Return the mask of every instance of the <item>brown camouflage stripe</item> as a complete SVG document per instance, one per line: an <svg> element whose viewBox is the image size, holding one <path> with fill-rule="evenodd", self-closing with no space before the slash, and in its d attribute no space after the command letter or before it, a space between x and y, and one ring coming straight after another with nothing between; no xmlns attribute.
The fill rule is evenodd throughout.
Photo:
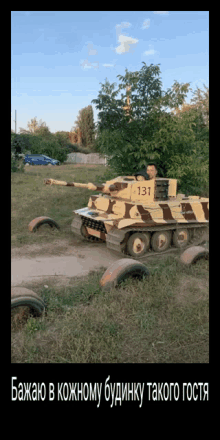
<svg viewBox="0 0 220 440"><path fill-rule="evenodd" d="M97 209L96 208L95 203L94 203L98 196L99 195L92 195L91 197L90 195L91 202L92 200L92 204L91 208Z"/></svg>
<svg viewBox="0 0 220 440"><path fill-rule="evenodd" d="M114 186L114 190L115 190L119 191L128 187L128 184L123 182L114 182L114 184L112 186ZM108 188L111 190L111 186Z"/></svg>
<svg viewBox="0 0 220 440"><path fill-rule="evenodd" d="M188 221L197 221L196 215L195 214L190 203L181 203L182 210L182 214L184 218Z"/></svg>
<svg viewBox="0 0 220 440"><path fill-rule="evenodd" d="M147 209L143 209L145 208L141 205L137 205L137 208L139 212L141 215L141 219L146 222L150 222L152 224L156 224L156 223L153 219L150 213Z"/></svg>
<svg viewBox="0 0 220 440"><path fill-rule="evenodd" d="M205 218L207 220L209 220L209 215L208 202L201 202L202 207L204 212Z"/></svg>
<svg viewBox="0 0 220 440"><path fill-rule="evenodd" d="M124 218L127 219L131 218L130 215L130 209L131 209L133 205L129 203L125 203L125 213Z"/></svg>
<svg viewBox="0 0 220 440"><path fill-rule="evenodd" d="M155 223L149 211L145 209L144 208L142 205L137 205L137 209L141 216L141 219L144 221L149 221ZM125 213L124 218L127 219L131 219L130 211L134 204L130 203L125 203Z"/></svg>
<svg viewBox="0 0 220 440"><path fill-rule="evenodd" d="M102 191L105 185L103 184L95 184L96 186L96 190L98 191Z"/></svg>
<svg viewBox="0 0 220 440"><path fill-rule="evenodd" d="M106 211L107 214L113 213L112 209L113 205L117 204L116 203L116 200L109 199L109 205L107 210Z"/></svg>
<svg viewBox="0 0 220 440"><path fill-rule="evenodd" d="M168 204L164 203L165 204L159 204L159 205L163 212L163 219L166 221L170 221L177 222L175 218L173 216L170 208Z"/></svg>

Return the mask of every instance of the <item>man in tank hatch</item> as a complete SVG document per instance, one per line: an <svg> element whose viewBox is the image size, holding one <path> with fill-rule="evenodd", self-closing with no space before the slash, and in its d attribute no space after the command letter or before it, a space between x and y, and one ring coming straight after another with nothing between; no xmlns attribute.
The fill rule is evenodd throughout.
<svg viewBox="0 0 220 440"><path fill-rule="evenodd" d="M149 163L146 168L143 169L135 173L134 174L134 175L138 181L141 180L149 180L154 179L157 175L157 167L155 163Z"/></svg>

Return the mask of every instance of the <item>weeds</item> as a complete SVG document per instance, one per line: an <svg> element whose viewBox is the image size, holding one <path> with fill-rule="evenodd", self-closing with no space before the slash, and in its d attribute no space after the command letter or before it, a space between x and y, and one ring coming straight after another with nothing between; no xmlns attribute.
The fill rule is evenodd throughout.
<svg viewBox="0 0 220 440"><path fill-rule="evenodd" d="M206 282L201 289L195 288L195 277L190 275L191 269L187 268L188 274L182 272L181 265L176 262L175 257L170 258L158 265L158 271L143 281L129 279L120 286L107 293L100 288L98 282L104 271L95 272L82 279L72 279L72 286L64 287L50 286L46 289L42 284L36 291L47 303L47 314L40 318L29 318L26 325L21 331L22 335L19 341L18 348L13 342L16 338L16 328L12 333L12 362L75 363L128 362L143 363L171 363L198 362L205 363L209 362L208 354L209 334L209 315L208 286ZM207 274L204 269L209 262L205 261L202 268L198 269L196 280L207 280ZM181 297L186 281L187 285L186 295ZM168 260L170 269L168 276Z"/></svg>

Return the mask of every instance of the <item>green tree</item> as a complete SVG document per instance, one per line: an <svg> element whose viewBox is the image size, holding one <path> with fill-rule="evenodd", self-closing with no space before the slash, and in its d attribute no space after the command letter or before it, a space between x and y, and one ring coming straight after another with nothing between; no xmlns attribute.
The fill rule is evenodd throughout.
<svg viewBox="0 0 220 440"><path fill-rule="evenodd" d="M96 142L96 147L99 152L109 156L109 162L112 167L117 169L118 173L136 171L145 165L147 161L161 157L160 163L164 162L162 155L163 151L162 145L158 146L152 150L152 140L156 132L161 129L165 119L170 117L166 110L182 104L185 96L189 89L189 84L180 84L175 82L173 88L169 89L166 93L162 91L162 82L159 76L160 72L159 65L152 65L148 66L143 62L143 66L139 72L130 72L126 69L125 76L118 75L120 83L116 91L116 83L110 84L106 78L105 84L101 84L101 90L97 98L92 101L96 106L99 111L98 116L98 134ZM126 103L127 93L131 101L129 113L123 109ZM119 98L117 98L118 93L129 86L130 90ZM117 142L114 141L117 136ZM120 156L123 160L119 160Z"/></svg>
<svg viewBox="0 0 220 440"><path fill-rule="evenodd" d="M88 106L80 110L74 127L75 131L79 131L80 135L80 142L81 146L87 148L91 150L93 148L95 140L95 128L93 110L91 105Z"/></svg>
<svg viewBox="0 0 220 440"><path fill-rule="evenodd" d="M74 151L74 147L72 143L70 141L69 136L69 132L63 131L57 131L54 135L56 142L58 142L61 148L64 149L68 150L68 154L69 153L73 151Z"/></svg>
<svg viewBox="0 0 220 440"><path fill-rule="evenodd" d="M29 150L31 149L31 145L29 135L11 133L11 151L16 159L20 158L19 157L19 155L24 154Z"/></svg>
<svg viewBox="0 0 220 440"><path fill-rule="evenodd" d="M37 135L31 135L30 140L31 147L30 149L32 154L43 154L48 156L54 159L56 159L62 162L66 160L67 159L68 149L66 148L61 148L60 144L55 140L57 139L47 140L43 139L41 136Z"/></svg>
<svg viewBox="0 0 220 440"><path fill-rule="evenodd" d="M24 171L24 167L22 155L24 155L31 147L31 145L28 138L28 135L20 135L13 132L11 132L11 172Z"/></svg>
<svg viewBox="0 0 220 440"><path fill-rule="evenodd" d="M190 83L182 84L175 81L171 88L163 92L159 66L147 66L144 62L140 72L126 72L124 76L119 75L120 84L116 90L116 83L110 84L107 79L102 85L97 99L92 101L99 111L98 115L96 149L102 154L108 156L110 167L120 175L130 174L142 168L150 161L155 161L159 169L159 175L178 178L179 187L185 188L189 179L189 188L199 188L205 173L204 183L207 184L208 150L208 125L204 123L202 113L205 109L199 94L199 104L180 116L173 114L173 110L181 107L190 88ZM129 95L130 100L129 111L123 109L126 103L125 98ZM117 98L118 93L125 88L126 92Z"/></svg>

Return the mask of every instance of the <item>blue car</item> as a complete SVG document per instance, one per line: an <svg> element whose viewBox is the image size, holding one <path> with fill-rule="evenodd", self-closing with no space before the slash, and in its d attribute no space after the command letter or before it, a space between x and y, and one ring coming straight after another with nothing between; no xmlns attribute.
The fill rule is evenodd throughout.
<svg viewBox="0 0 220 440"><path fill-rule="evenodd" d="M60 165L60 161L56 160L44 155L40 154L27 154L24 159L24 164L37 165L49 165L47 164L56 165Z"/></svg>

